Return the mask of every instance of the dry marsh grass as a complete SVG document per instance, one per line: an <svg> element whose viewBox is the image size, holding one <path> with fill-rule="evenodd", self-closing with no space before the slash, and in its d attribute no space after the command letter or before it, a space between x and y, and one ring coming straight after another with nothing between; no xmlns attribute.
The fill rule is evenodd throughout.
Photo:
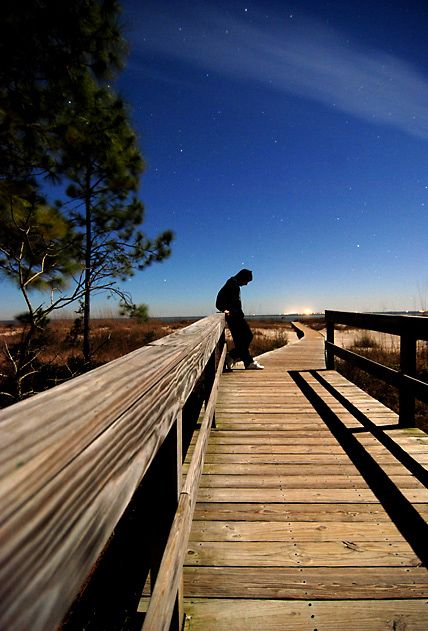
<svg viewBox="0 0 428 631"><path fill-rule="evenodd" d="M23 389L25 394L23 398L52 387L88 370L84 363L81 349L82 345L82 333L80 327L71 319L60 320L56 319L49 323L46 329L37 340L38 350L34 359L26 370L28 374L24 379ZM91 328L91 341L93 352L93 360L90 369L111 361L166 335L181 327L188 325L190 321L167 323L151 319L147 323L139 324L131 319L94 319ZM0 328L0 407L4 407L16 401L16 372L10 356L16 356L25 331L23 326L15 325L7 325Z"/></svg>
<svg viewBox="0 0 428 631"><path fill-rule="evenodd" d="M65 381L87 370L83 363L81 348L82 342L82 332L72 319L55 319L50 322L39 341L40 349L34 362L34 372L26 379L25 388L28 396L47 389ZM130 319L103 318L92 321L91 340L93 351L93 362L91 367L99 366L125 355L192 323L192 319L169 322L153 319L145 323L138 323ZM16 351L24 333L23 326L13 324L0 326L0 407L4 407L16 401L10 395L13 390L13 366L7 353ZM266 321L250 321L254 336L252 351L255 356L284 345L288 342L287 329L291 328L288 323Z"/></svg>
<svg viewBox="0 0 428 631"><path fill-rule="evenodd" d="M251 328L253 333L253 338L251 346L251 351L254 356L257 356L270 351L284 346L289 343L289 335L292 330L291 324L287 322L264 320L259 321L254 320L249 322Z"/></svg>

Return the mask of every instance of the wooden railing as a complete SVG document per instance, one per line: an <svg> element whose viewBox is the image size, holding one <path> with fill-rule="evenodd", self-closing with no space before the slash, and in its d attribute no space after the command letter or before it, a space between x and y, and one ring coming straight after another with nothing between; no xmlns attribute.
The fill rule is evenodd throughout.
<svg viewBox="0 0 428 631"><path fill-rule="evenodd" d="M170 534L179 532L179 554L172 559L174 580L170 579L170 562L160 570L159 585L168 587L167 612L160 623L149 609L147 623L149 629L168 628L170 618L179 629L180 619L180 562L185 544L207 438L214 411L216 387L224 358L224 316L217 313L117 360L0 412L0 628L6 631L47 631L58 628L86 628L83 611L90 611L93 628L111 628L95 621L98 604L105 619L114 614L116 598L128 599L131 591L139 600L138 585L124 585L131 575L144 584L147 574L154 585L166 546L168 560L172 558ZM183 490L181 486L181 465L203 401L205 405L205 414L195 454ZM83 605L87 594L94 599L92 584L100 581L101 601ZM185 521L185 527L180 529L176 519Z"/></svg>
<svg viewBox="0 0 428 631"><path fill-rule="evenodd" d="M336 356L350 362L374 376L399 389L399 421L402 426L414 426L415 410L415 398L428 404L428 384L416 378L416 362L417 340L428 341L428 317L422 316L407 316L383 314L373 314L333 311L325 311L327 331L326 348L326 363L327 369L334 369L335 365L334 358ZM360 355L340 347L334 344L334 324L342 324L361 329L369 330L397 335L400 339L400 364L398 370L392 369Z"/></svg>

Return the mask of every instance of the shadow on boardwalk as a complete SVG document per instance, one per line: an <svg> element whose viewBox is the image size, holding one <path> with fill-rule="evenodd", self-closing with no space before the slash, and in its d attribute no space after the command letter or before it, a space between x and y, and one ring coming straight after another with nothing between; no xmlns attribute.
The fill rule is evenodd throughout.
<svg viewBox="0 0 428 631"><path fill-rule="evenodd" d="M419 431L398 428L396 415L333 371L325 371L323 339L317 332L309 331L299 343L263 355L264 372L237 370L222 378L216 412L216 429L211 432L184 572L186 628L195 630L260 628L296 631L322 629L426 629L428 625L427 523L428 509L427 473L428 453L427 435Z"/></svg>

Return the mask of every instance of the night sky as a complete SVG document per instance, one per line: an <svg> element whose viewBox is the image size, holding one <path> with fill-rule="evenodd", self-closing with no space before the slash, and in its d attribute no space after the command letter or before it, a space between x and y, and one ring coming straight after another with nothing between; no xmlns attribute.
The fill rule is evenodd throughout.
<svg viewBox="0 0 428 631"><path fill-rule="evenodd" d="M172 258L139 274L125 285L136 302L148 303L152 315L202 315L215 312L215 294L226 279L243 267L252 268L255 280L241 291L246 313L270 314L330 309L373 311L427 308L428 292L427 250L428 206L428 3L402 0L279 1L124 0L122 17L131 53L116 86L128 102L147 164L140 195L146 206L145 229L150 237L167 228L176 232Z"/></svg>

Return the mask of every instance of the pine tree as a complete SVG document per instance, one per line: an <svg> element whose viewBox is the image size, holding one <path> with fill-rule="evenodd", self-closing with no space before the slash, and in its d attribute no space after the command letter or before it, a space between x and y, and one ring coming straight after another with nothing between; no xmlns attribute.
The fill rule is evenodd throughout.
<svg viewBox="0 0 428 631"><path fill-rule="evenodd" d="M145 166L123 101L108 88L99 88L91 81L87 81L84 97L81 101L76 100L66 113L66 120L64 124L64 156L60 168L71 182L67 189L67 195L75 202L68 215L77 230L81 231L83 244L81 258L84 269L83 328L83 351L86 364L91 362L90 331L91 294L104 291L118 295L125 304L130 304L130 298L120 287L117 281L127 279L134 274L135 268L140 270L155 261L161 261L170 254L171 232L165 231L153 240L148 239L139 229L144 217L144 207L137 197L140 174Z"/></svg>
<svg viewBox="0 0 428 631"><path fill-rule="evenodd" d="M119 4L114 0L74 0L70 2L55 0L3 0L0 27L0 220L0 273L13 280L22 292L28 311L25 317L26 337L19 351L21 364L31 370L34 354L32 339L45 325L50 311L76 300L83 300L85 319L85 358L90 361L89 328L91 292L105 290L119 294L127 305L132 305L130 298L117 284L117 280L128 278L134 271L168 255L172 235L167 231L151 242L137 229L143 220L143 206L136 196L143 163L123 102L108 88L108 83L122 66L126 50L119 22ZM56 183L56 195L62 186L62 202L49 203L49 182ZM33 289L50 291L50 299L33 305ZM16 357L10 356L12 363L17 366Z"/></svg>
<svg viewBox="0 0 428 631"><path fill-rule="evenodd" d="M52 310L79 298L79 288L74 286L66 296L55 292L62 291L76 269L76 235L68 218L45 199L46 178L59 181L58 169L61 141L63 111L81 92L86 78L105 80L121 67L126 47L119 28L119 4L114 0L75 0L68 2L53 0L3 0L0 26L0 272L14 281L22 293L28 310L23 319L25 325L23 338L14 353L6 349L15 374L15 398L22 398L27 393L23 382L33 371L33 362L37 353L35 341L47 321L47 316ZM49 290L51 300L33 304L34 289Z"/></svg>
<svg viewBox="0 0 428 631"><path fill-rule="evenodd" d="M8 393L13 400L19 400L32 393L33 389L29 377L36 373L36 360L43 338L42 334L48 321L48 316L52 311L72 302L79 297L74 291L64 296L63 292L67 279L79 269L75 257L70 256L73 251L77 254L79 247L79 235L74 231L72 226L55 207L49 206L42 197L29 193L23 198L21 184L17 195L10 186L7 196L4 188L0 197L0 209L2 220L0 224L0 271L18 285L27 307L27 312L18 318L23 326L20 341L13 349L5 344L5 351L11 365L11 380L13 384L13 392ZM34 290L50 292L50 299L41 303L33 300Z"/></svg>
<svg viewBox="0 0 428 631"><path fill-rule="evenodd" d="M121 67L127 47L120 33L119 20L119 4L114 0L74 0L70 2L60 2L56 0L3 0L0 24L0 182L10 178L27 181L37 175L55 172L55 157L52 146L58 133L57 120L68 103L78 95L85 77L90 76L99 80L109 78Z"/></svg>

